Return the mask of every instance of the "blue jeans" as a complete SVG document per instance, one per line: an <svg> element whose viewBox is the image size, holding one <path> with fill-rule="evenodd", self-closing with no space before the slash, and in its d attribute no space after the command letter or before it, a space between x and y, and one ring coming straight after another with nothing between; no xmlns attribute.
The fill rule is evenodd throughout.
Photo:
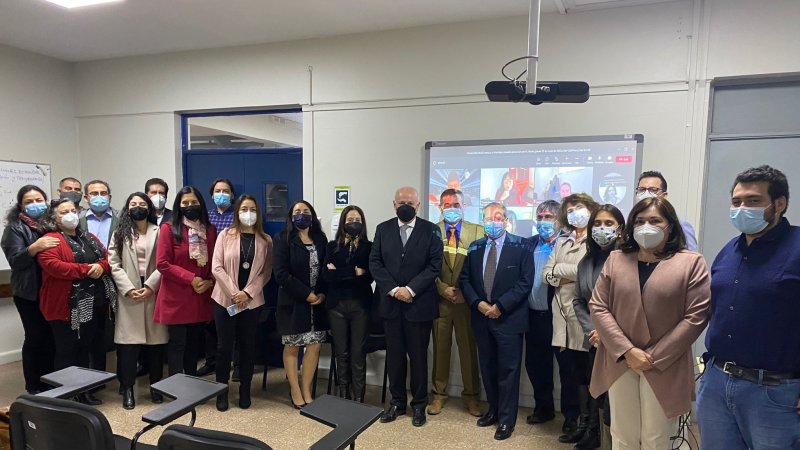
<svg viewBox="0 0 800 450"><path fill-rule="evenodd" d="M780 385L772 386L754 383L725 373L718 367L709 362L699 384L697 399L698 422L703 450L774 450L800 449L800 415L798 415L797 404L800 397L800 379L784 380Z"/></svg>

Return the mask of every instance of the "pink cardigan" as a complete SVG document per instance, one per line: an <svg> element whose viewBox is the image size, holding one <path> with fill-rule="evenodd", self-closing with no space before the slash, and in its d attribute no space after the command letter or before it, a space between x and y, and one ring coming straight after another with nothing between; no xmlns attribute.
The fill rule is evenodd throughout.
<svg viewBox="0 0 800 450"><path fill-rule="evenodd" d="M238 291L239 282L238 278L240 261L240 235L232 228L228 228L218 235L212 262L212 272L216 281L212 294L212 299L222 306L227 307L232 304L231 296ZM265 239L256 233L254 258L248 281L243 291L252 297L247 309L253 309L264 304L263 288L271 278L272 272L272 240L268 235Z"/></svg>
<svg viewBox="0 0 800 450"><path fill-rule="evenodd" d="M707 324L710 304L710 277L703 255L685 250L659 263L645 285L644 292L640 291L637 254L615 251L611 253L596 283L589 305L592 319L601 338L593 368L590 391L596 397L605 392L628 369L623 354L633 347L642 349L653 357L655 368L643 372L667 417L675 417L690 410L695 388L691 347Z"/></svg>

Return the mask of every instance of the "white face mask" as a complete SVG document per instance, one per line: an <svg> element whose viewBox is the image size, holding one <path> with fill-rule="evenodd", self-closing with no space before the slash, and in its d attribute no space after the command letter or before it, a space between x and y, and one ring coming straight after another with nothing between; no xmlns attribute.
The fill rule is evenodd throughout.
<svg viewBox="0 0 800 450"><path fill-rule="evenodd" d="M665 232L662 228L648 224L638 226L634 230L634 239L641 248L646 249L652 249L657 247L661 244L665 237Z"/></svg>
<svg viewBox="0 0 800 450"><path fill-rule="evenodd" d="M569 224L578 229L585 228L588 224L591 214L586 208L581 207L575 209L569 213L567 218Z"/></svg>
<svg viewBox="0 0 800 450"><path fill-rule="evenodd" d="M649 198L653 198L657 197L657 193L656 195L648 190L643 191L645 192L637 193L636 195L636 199L637 203L645 199Z"/></svg>
<svg viewBox="0 0 800 450"><path fill-rule="evenodd" d="M248 211L239 213L239 218L242 223L247 226L252 226L256 224L257 218L256 212L252 211Z"/></svg>
<svg viewBox="0 0 800 450"><path fill-rule="evenodd" d="M61 223L62 227L68 230L72 230L76 229L79 223L79 216L75 213L71 212L64 215L61 219Z"/></svg>
<svg viewBox="0 0 800 450"><path fill-rule="evenodd" d="M164 208L166 203L166 198L165 196L158 194L154 194L156 195L150 196L150 199L154 205L155 209L160 210Z"/></svg>

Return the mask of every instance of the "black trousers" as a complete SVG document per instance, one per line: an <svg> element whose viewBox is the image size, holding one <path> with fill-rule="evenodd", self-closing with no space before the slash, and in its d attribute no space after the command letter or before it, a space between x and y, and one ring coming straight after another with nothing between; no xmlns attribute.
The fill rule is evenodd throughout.
<svg viewBox="0 0 800 450"><path fill-rule="evenodd" d="M553 393L554 389L553 372L553 362L554 354L552 344L553 327L552 322L552 313L548 311L538 311L529 309L529 328L525 336L526 347L525 354L525 368L534 391L535 409L546 413L555 411Z"/></svg>
<svg viewBox="0 0 800 450"><path fill-rule="evenodd" d="M125 389L133 387L136 377L138 360L143 353L147 360L147 365L149 372L149 377L150 385L161 380L163 375L164 353L164 345L122 344L116 344L116 348L118 361L118 377L121 387Z"/></svg>
<svg viewBox="0 0 800 450"><path fill-rule="evenodd" d="M106 301L105 304L100 310L101 316L97 317L98 334L96 339L91 343L90 350L90 367L95 370L106 371L107 355L109 348L113 347L113 322L110 317L110 306ZM97 314L98 309L95 309L95 314Z"/></svg>
<svg viewBox="0 0 800 450"><path fill-rule="evenodd" d="M561 411L565 418L569 420L577 420L581 412L579 386L584 384L585 376L585 362L588 358L588 353L569 349L561 350L557 348L555 350L556 357L559 367L559 374L561 385Z"/></svg>
<svg viewBox="0 0 800 450"><path fill-rule="evenodd" d="M78 330L72 330L69 321L49 321L55 344L54 370L59 370L73 365L90 369L90 352L95 341L103 339L100 333L100 322L104 320L103 312L106 306L94 307L92 320L82 324Z"/></svg>
<svg viewBox="0 0 800 450"><path fill-rule="evenodd" d="M428 404L428 380L427 354L432 328L433 321L417 322L411 322L402 317L385 320L386 348L387 367L391 397L391 404L401 409L405 409L407 402L406 375L407 369L407 357L410 364L411 407L417 409L423 408Z"/></svg>
<svg viewBox="0 0 800 450"><path fill-rule="evenodd" d="M229 379L234 345L235 341L239 346L240 388L246 387L248 391L253 376L254 366L257 326L261 307L255 309L243 311L231 317L225 308L215 303L214 308L214 315L216 326L217 343L216 360L216 381L227 384Z"/></svg>
<svg viewBox="0 0 800 450"><path fill-rule="evenodd" d="M216 364L218 343L217 340L217 330L214 320L204 323L203 334L205 361L205 365L209 366L213 366Z"/></svg>
<svg viewBox="0 0 800 450"><path fill-rule="evenodd" d="M499 424L514 427L516 423L518 408L519 392L523 339L523 333L507 333L499 327L490 327L487 321L491 319L472 317L472 324L475 335L479 358L479 363L484 387L489 405L489 413L497 414Z"/></svg>
<svg viewBox="0 0 800 450"><path fill-rule="evenodd" d="M32 301L14 296L14 303L18 311L23 326L24 334L22 349L22 357L23 373L27 392L41 391L51 387L39 381L41 376L53 372L54 367L55 347L51 327L42 315L37 301Z"/></svg>
<svg viewBox="0 0 800 450"><path fill-rule="evenodd" d="M366 383L366 358L364 349L368 332L369 313L359 301L351 299L340 301L329 313L329 320L334 343L337 373L339 385L346 386L352 384L353 392L356 397L363 397Z"/></svg>
<svg viewBox="0 0 800 450"><path fill-rule="evenodd" d="M199 351L199 340L202 335L206 322L200 322L198 323L168 325L169 337L169 342L167 346L167 356L168 372L170 376L179 373L183 373L193 376L197 374L197 363Z"/></svg>

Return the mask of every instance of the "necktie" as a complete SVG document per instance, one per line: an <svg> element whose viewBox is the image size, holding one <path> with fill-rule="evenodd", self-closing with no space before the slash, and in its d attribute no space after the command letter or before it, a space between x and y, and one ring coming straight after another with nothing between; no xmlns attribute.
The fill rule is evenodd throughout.
<svg viewBox="0 0 800 450"><path fill-rule="evenodd" d="M400 228L400 234L403 247L405 247L406 244L408 239L407 233L410 226L406 224L403 224Z"/></svg>
<svg viewBox="0 0 800 450"><path fill-rule="evenodd" d="M452 250L448 254L449 262L451 267L454 265L456 257L457 252L456 229L453 227L448 230L449 237L448 238L448 246Z"/></svg>
<svg viewBox="0 0 800 450"><path fill-rule="evenodd" d="M484 273L484 288L487 301L491 302L491 294L497 267L497 254L496 241L492 240L488 240L487 243L490 247L487 257Z"/></svg>

